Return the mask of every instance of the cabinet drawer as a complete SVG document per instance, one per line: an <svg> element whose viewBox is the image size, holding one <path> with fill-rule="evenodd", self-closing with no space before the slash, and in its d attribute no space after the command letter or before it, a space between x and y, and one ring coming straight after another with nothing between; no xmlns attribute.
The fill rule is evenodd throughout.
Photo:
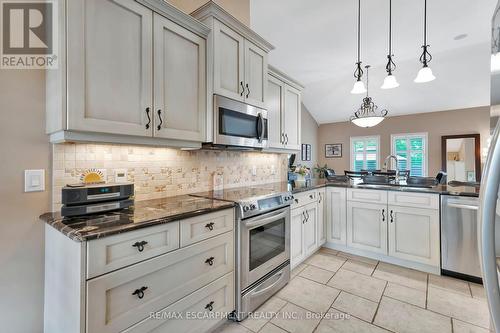
<svg viewBox="0 0 500 333"><path fill-rule="evenodd" d="M294 200L291 206L292 209L300 207L317 201L317 191L313 190L310 191L298 193L293 195L294 196Z"/></svg>
<svg viewBox="0 0 500 333"><path fill-rule="evenodd" d="M233 229L234 221L234 209L225 210L198 216L180 221L180 239L181 247L183 247L208 238L224 233Z"/></svg>
<svg viewBox="0 0 500 333"><path fill-rule="evenodd" d="M390 191L388 195L388 201L389 205L405 206L410 207L420 208L435 209L439 209L439 195L437 194L420 193L406 192L394 192Z"/></svg>
<svg viewBox="0 0 500 333"><path fill-rule="evenodd" d="M147 318L150 313L162 309L220 277L232 271L234 266L233 249L233 233L229 232L210 239L111 273L96 278L87 282L87 323L88 333L108 333L121 331Z"/></svg>
<svg viewBox="0 0 500 333"><path fill-rule="evenodd" d="M148 259L168 252L179 248L179 222L171 222L169 223L116 235L94 240L88 242L87 249L87 279Z"/></svg>
<svg viewBox="0 0 500 333"><path fill-rule="evenodd" d="M213 327L220 321L226 319L219 316L210 317L210 312L217 313L226 313L231 312L234 308L234 276L232 272L198 290L190 295L159 311L155 312L153 316L122 332L125 333L146 333L150 332L161 333L169 333L174 332L178 333L199 332L209 331ZM193 318L194 313L199 318ZM212 311L208 308L211 303ZM173 317L172 314L176 314L177 318Z"/></svg>
<svg viewBox="0 0 500 333"><path fill-rule="evenodd" d="M383 203L383 204L387 203L387 191L380 190L358 189L347 189L347 201L356 201L376 203Z"/></svg>

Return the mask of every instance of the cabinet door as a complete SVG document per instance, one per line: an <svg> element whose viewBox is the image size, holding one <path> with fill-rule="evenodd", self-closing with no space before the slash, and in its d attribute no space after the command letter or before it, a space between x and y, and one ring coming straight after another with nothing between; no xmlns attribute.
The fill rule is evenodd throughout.
<svg viewBox="0 0 500 333"><path fill-rule="evenodd" d="M346 245L347 238L346 233L347 228L346 223L347 218L346 211L346 188L327 188L326 193L326 234L327 242L343 245Z"/></svg>
<svg viewBox="0 0 500 333"><path fill-rule="evenodd" d="M304 227L304 232L303 230L305 256L307 257L317 249L318 243L318 230L317 207L317 203L313 203L308 205L304 207L304 211L306 216L305 222L303 223Z"/></svg>
<svg viewBox="0 0 500 333"><path fill-rule="evenodd" d="M347 201L347 246L378 253L384 254L388 254L387 243L387 206L383 204L377 204L361 202L357 202Z"/></svg>
<svg viewBox="0 0 500 333"><path fill-rule="evenodd" d="M214 48L215 52L214 57L214 93L237 100L244 101L245 97L244 76L244 38L223 24L218 21L214 21Z"/></svg>
<svg viewBox="0 0 500 333"><path fill-rule="evenodd" d="M268 142L270 148L283 148L283 133L282 128L283 124L282 119L282 112L284 105L284 83L279 80L272 75L268 75L268 80L266 102L268 113Z"/></svg>
<svg viewBox="0 0 500 333"><path fill-rule="evenodd" d="M284 93L284 109L283 122L285 138L285 148L290 149L299 150L301 142L301 100L300 91L290 86L286 85Z"/></svg>
<svg viewBox="0 0 500 333"><path fill-rule="evenodd" d="M148 118L146 110L152 115L152 11L132 0L87 0L67 2L68 24L67 69L68 73L67 84L68 94L71 98L67 99L68 129L86 131L143 136L152 136L152 126L147 126Z"/></svg>
<svg viewBox="0 0 500 333"><path fill-rule="evenodd" d="M394 257L439 267L440 261L439 218L439 210L393 206L389 206L389 255Z"/></svg>
<svg viewBox="0 0 500 333"><path fill-rule="evenodd" d="M305 255L304 247L304 243L303 226L305 219L304 211L301 207L300 209L293 209L291 212L291 237L290 241L291 263L291 267L293 268L304 259Z"/></svg>
<svg viewBox="0 0 500 333"><path fill-rule="evenodd" d="M325 209L325 205L326 193L324 189L318 191L317 214L318 237L318 246L319 246L323 245L326 241L326 232L327 234L326 226Z"/></svg>
<svg viewBox="0 0 500 333"><path fill-rule="evenodd" d="M267 53L256 45L245 39L245 94L245 101L249 104L254 105L258 107L265 108L266 104L265 105L267 86L267 71L268 67L267 60Z"/></svg>
<svg viewBox="0 0 500 333"><path fill-rule="evenodd" d="M204 137L206 113L206 61L205 40L197 35L159 15L154 13L154 102L155 108L154 135L158 137L202 142Z"/></svg>

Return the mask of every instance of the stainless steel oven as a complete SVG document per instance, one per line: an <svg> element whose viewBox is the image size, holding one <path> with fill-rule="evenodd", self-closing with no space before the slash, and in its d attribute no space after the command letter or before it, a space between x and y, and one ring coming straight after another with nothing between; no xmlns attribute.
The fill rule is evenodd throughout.
<svg viewBox="0 0 500 333"><path fill-rule="evenodd" d="M240 224L239 239L239 279L237 283L237 299L236 310L237 320L243 320L249 313L253 311L288 283L290 279L290 207L283 208L247 219L241 220Z"/></svg>
<svg viewBox="0 0 500 333"><path fill-rule="evenodd" d="M258 108L244 103L220 96L214 94L214 136L213 145L220 145L255 148L266 148L268 145L268 114L267 110Z"/></svg>

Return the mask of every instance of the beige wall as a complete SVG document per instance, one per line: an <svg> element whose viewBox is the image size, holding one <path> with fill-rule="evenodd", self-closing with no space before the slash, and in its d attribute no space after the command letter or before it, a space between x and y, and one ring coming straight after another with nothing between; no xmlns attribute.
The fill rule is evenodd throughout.
<svg viewBox="0 0 500 333"><path fill-rule="evenodd" d="M481 137L481 148L486 147L486 141L489 136L490 118L490 107L479 107L467 109L390 117L386 119L379 125L372 128L360 128L348 122L325 124L319 126L319 143L321 148L328 143L343 143L343 158L325 158L322 150L319 156L320 165L326 163L338 173L351 169L350 164L350 136L380 135L381 152L380 156L382 165L384 158L391 153L390 140L391 134L428 132L428 154L429 158L428 165L428 176L434 176L441 168L441 135L480 133Z"/></svg>
<svg viewBox="0 0 500 333"><path fill-rule="evenodd" d="M246 25L250 27L250 0L213 0L215 2L240 21ZM209 0L165 0L172 4L181 10L187 13L191 13L192 12L207 2Z"/></svg>
<svg viewBox="0 0 500 333"><path fill-rule="evenodd" d="M41 168L46 169L46 188L50 190L50 163L51 155L47 137L44 133L45 127L45 84L43 71L31 70L0 70L0 171L0 318L1 327L11 333L41 333L43 325L43 295L44 271L43 224L37 219L40 214L49 210L50 204L50 191L35 193L23 193L23 169ZM249 25L249 0L218 0L217 2L235 17ZM171 0L172 3L188 13L206 2L193 0Z"/></svg>
<svg viewBox="0 0 500 333"><path fill-rule="evenodd" d="M302 103L301 120L301 140L302 144L311 144L312 151L311 154L311 161L302 161L300 152L296 155L296 164L306 165L308 167L313 168L318 162L318 125L305 106Z"/></svg>
<svg viewBox="0 0 500 333"><path fill-rule="evenodd" d="M45 95L44 72L37 70L0 70L0 154L1 158L0 189L0 322L3 329L13 333L35 333L42 332L43 316L43 268L44 264L43 245L43 225L37 217L49 209L50 183L49 165L50 157L50 148L45 132ZM46 192L24 193L24 169L46 169Z"/></svg>

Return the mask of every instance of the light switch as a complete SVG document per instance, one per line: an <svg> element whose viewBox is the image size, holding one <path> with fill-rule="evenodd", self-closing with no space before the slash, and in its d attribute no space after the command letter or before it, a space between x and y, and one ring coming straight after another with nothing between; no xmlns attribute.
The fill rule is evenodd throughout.
<svg viewBox="0 0 500 333"><path fill-rule="evenodd" d="M34 170L25 170L25 192L45 191L45 170L43 169L38 169Z"/></svg>

